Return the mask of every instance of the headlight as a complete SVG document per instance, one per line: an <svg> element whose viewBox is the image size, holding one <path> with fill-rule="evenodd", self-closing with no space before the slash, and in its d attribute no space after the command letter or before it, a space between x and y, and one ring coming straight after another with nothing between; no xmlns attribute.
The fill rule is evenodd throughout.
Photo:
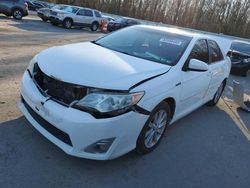
<svg viewBox="0 0 250 188"><path fill-rule="evenodd" d="M245 58L247 59L243 59L243 63L250 63L250 58Z"/></svg>
<svg viewBox="0 0 250 188"><path fill-rule="evenodd" d="M64 19L64 14L62 13L57 13L57 17L62 19L63 17Z"/></svg>
<svg viewBox="0 0 250 188"><path fill-rule="evenodd" d="M34 68L35 63L37 63L37 56L34 56L32 60L30 62L27 68L28 72L29 72L30 76L32 76Z"/></svg>
<svg viewBox="0 0 250 188"><path fill-rule="evenodd" d="M144 94L144 92L128 93L116 93L97 91L90 91L90 93L78 102L75 105L76 108L81 109L87 111L93 112L92 114L96 116L104 116L108 117L109 116L114 116L122 114L130 110L135 105L140 101Z"/></svg>

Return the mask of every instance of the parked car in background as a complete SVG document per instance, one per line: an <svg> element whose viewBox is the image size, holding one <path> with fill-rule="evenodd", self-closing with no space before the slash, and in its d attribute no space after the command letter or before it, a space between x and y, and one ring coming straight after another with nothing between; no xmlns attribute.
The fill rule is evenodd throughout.
<svg viewBox="0 0 250 188"><path fill-rule="evenodd" d="M250 44L249 42L237 41L233 41L231 46L229 54L228 54L231 59L232 64L231 73L237 75L243 76L247 76L247 74L250 69Z"/></svg>
<svg viewBox="0 0 250 188"><path fill-rule="evenodd" d="M47 21L49 20L49 16L51 11L56 10L62 10L66 8L68 6L66 5L56 5L51 8L42 8L37 11L37 16L41 18L42 20L46 22Z"/></svg>
<svg viewBox="0 0 250 188"><path fill-rule="evenodd" d="M27 2L28 8L29 10L36 11L38 7L31 1L29 0L25 0L26 4Z"/></svg>
<svg viewBox="0 0 250 188"><path fill-rule="evenodd" d="M221 50L215 39L208 36L165 27L143 26L132 26L110 34L91 42L78 43L50 48L40 53L33 58L23 76L21 90L20 110L28 120L38 131L68 154L80 157L101 160L112 159L120 156L134 149L141 154L145 154L154 150L162 139L167 126L195 110L206 103L211 106L216 105L220 98L230 72L231 64L230 59Z"/></svg>
<svg viewBox="0 0 250 188"><path fill-rule="evenodd" d="M23 18L23 17L28 15L28 6L25 2L24 0L0 0L0 13L5 14L7 16L13 16L14 18L19 20Z"/></svg>
<svg viewBox="0 0 250 188"><path fill-rule="evenodd" d="M110 21L115 21L115 19L113 17L105 15L102 15L102 18L106 21L107 21L108 24Z"/></svg>
<svg viewBox="0 0 250 188"><path fill-rule="evenodd" d="M31 10L36 11L41 8L45 8L46 7L43 3L36 1L26 0L26 2L28 5L28 9Z"/></svg>
<svg viewBox="0 0 250 188"><path fill-rule="evenodd" d="M26 0L26 2L28 5L28 9L31 10L36 11L42 8L52 8L50 7L55 6L55 4L41 1L30 0Z"/></svg>
<svg viewBox="0 0 250 188"><path fill-rule="evenodd" d="M102 17L101 13L97 10L86 8L74 6L67 6L67 7L61 10L52 10L50 13L49 18L51 23L55 25L57 25L62 24L65 28L69 29L73 26L84 27L91 27L89 28L93 31L96 31L99 27L101 23Z"/></svg>
<svg viewBox="0 0 250 188"><path fill-rule="evenodd" d="M135 25L141 24L140 21L139 21L135 19L123 17L121 18L116 19L118 20L112 21L111 21L108 23L107 30L111 32L122 28L130 26Z"/></svg>

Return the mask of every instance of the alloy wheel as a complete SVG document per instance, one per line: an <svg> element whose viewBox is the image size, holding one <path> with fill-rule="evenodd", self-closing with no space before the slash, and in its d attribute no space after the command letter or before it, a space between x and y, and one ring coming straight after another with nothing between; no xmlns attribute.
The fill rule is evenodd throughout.
<svg viewBox="0 0 250 188"><path fill-rule="evenodd" d="M14 18L19 19L23 18L22 17L22 12L19 10L15 10L13 14Z"/></svg>
<svg viewBox="0 0 250 188"><path fill-rule="evenodd" d="M154 116L150 122L147 130L145 135L144 142L144 143L147 148L151 148L157 144L161 137L163 133L167 123L167 115L166 111L162 110L159 110Z"/></svg>

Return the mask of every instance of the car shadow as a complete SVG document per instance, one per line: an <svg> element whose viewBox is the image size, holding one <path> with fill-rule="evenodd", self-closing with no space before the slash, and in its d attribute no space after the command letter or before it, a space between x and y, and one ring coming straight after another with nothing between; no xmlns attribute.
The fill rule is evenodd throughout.
<svg viewBox="0 0 250 188"><path fill-rule="evenodd" d="M184 184L193 185L207 185L221 187L225 186L225 182L234 187L240 182L244 185L249 183L248 179L234 178L243 176L249 172L249 168L243 168L250 165L249 157L250 153L249 142L237 127L232 119L225 111L218 107L213 108L204 106L191 114L173 124L168 128L164 137L158 148L148 155L141 155L137 154L133 151L119 158L108 161L100 161L90 160L74 157L67 155L57 147L36 131L24 117L20 117L14 120L0 124L0 175L4 183L7 184L11 182L15 184L22 176L22 185L38 185L41 187L46 186L48 182L62 182L62 186L71 186L76 187L82 185L94 187L110 187L144 185L140 187L155 187L166 186L179 187ZM238 165L232 165L232 159L234 163ZM11 178L7 175L11 173ZM249 117L243 117L248 119L249 123Z"/></svg>

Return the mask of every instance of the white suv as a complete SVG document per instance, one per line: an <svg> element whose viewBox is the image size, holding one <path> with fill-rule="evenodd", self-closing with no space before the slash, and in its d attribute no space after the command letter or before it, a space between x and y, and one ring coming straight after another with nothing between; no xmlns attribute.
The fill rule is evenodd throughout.
<svg viewBox="0 0 250 188"><path fill-rule="evenodd" d="M175 29L170 29L161 27L139 26L132 26L107 35L93 42L80 43L50 48L40 53L33 58L24 74L22 82L20 108L23 114L35 128L51 141L67 153L79 157L102 160L115 158L135 149L140 153L147 153L156 148L162 138L167 126L206 103L211 106L216 105L225 86L231 67L230 59L221 52L220 48L214 39L204 35L194 34Z"/></svg>
<svg viewBox="0 0 250 188"><path fill-rule="evenodd" d="M49 17L50 22L54 25L62 24L64 27L68 29L72 27L72 26L85 27L90 27L92 31L96 31L99 27L101 23L102 17L101 13L99 11L87 8L78 7L74 6L67 6L62 10L51 10Z"/></svg>

